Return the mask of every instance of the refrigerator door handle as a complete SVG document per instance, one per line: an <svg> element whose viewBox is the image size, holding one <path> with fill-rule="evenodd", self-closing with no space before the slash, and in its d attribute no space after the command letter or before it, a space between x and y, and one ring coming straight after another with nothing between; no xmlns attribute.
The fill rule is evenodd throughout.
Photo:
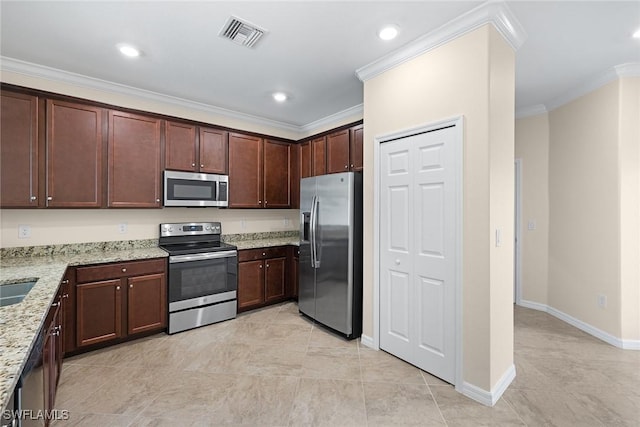
<svg viewBox="0 0 640 427"><path fill-rule="evenodd" d="M312 201L309 224L309 228L310 232L309 231L310 241L310 249L311 267L315 269L315 211L316 197L314 194Z"/></svg>
<svg viewBox="0 0 640 427"><path fill-rule="evenodd" d="M320 267L320 249L318 243L318 217L320 200L317 194L314 198L313 214L312 215L313 220L312 227L313 238L312 247L313 267L317 269Z"/></svg>

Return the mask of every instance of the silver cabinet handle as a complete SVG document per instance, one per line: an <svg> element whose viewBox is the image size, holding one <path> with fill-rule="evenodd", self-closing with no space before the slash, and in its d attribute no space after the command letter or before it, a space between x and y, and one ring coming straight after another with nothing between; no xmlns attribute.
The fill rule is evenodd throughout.
<svg viewBox="0 0 640 427"><path fill-rule="evenodd" d="M160 199L156 199L156 203L159 203L160 201Z"/></svg>
<svg viewBox="0 0 640 427"><path fill-rule="evenodd" d="M192 163L192 167L195 167L197 165L194 163Z"/></svg>
<svg viewBox="0 0 640 427"><path fill-rule="evenodd" d="M263 202L260 200L258 200L258 203L260 204Z"/></svg>
<svg viewBox="0 0 640 427"><path fill-rule="evenodd" d="M31 201L35 201L36 200L36 196L31 196L30 199Z"/></svg>
<svg viewBox="0 0 640 427"><path fill-rule="evenodd" d="M267 254L264 252L263 251L262 256L265 256Z"/></svg>
<svg viewBox="0 0 640 427"><path fill-rule="evenodd" d="M120 290L120 286L116 286L116 290L119 291Z"/></svg>
<svg viewBox="0 0 640 427"><path fill-rule="evenodd" d="M66 293L62 295L62 298L69 298L69 294L67 293Z"/></svg>
<svg viewBox="0 0 640 427"><path fill-rule="evenodd" d="M52 196L48 196L47 199L49 201L53 200L53 197Z"/></svg>
<svg viewBox="0 0 640 427"><path fill-rule="evenodd" d="M348 169L348 165L345 165L345 169Z"/></svg>
<svg viewBox="0 0 640 427"><path fill-rule="evenodd" d="M204 164L201 164L200 167L203 168L204 168Z"/></svg>
<svg viewBox="0 0 640 427"><path fill-rule="evenodd" d="M261 265L260 263L259 268L262 269L263 267L262 263Z"/></svg>
<svg viewBox="0 0 640 427"><path fill-rule="evenodd" d="M355 165L351 164L350 167L353 168L354 166Z"/></svg>
<svg viewBox="0 0 640 427"><path fill-rule="evenodd" d="M266 267L269 268L269 264L266 264Z"/></svg>
<svg viewBox="0 0 640 427"><path fill-rule="evenodd" d="M67 279L64 280L63 279L61 283L64 284L68 284L69 282L69 280Z"/></svg>
<svg viewBox="0 0 640 427"><path fill-rule="evenodd" d="M129 287L130 288L132 289L133 288L133 284L130 284Z"/></svg>
<svg viewBox="0 0 640 427"><path fill-rule="evenodd" d="M123 273L127 271L127 269L126 268L122 268L122 271Z"/></svg>

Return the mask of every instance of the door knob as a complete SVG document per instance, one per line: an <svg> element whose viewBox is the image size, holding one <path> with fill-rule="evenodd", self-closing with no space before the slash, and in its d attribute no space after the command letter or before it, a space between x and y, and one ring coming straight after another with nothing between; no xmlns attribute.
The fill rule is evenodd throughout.
<svg viewBox="0 0 640 427"><path fill-rule="evenodd" d="M400 259L396 259L395 262L396 265L400 265Z"/></svg>

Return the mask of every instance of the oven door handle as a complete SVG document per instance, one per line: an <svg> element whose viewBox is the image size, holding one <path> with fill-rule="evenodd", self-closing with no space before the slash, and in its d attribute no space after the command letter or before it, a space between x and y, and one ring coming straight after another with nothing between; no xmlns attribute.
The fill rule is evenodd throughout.
<svg viewBox="0 0 640 427"><path fill-rule="evenodd" d="M183 255L169 256L169 263L180 263L185 262L206 260L213 259L224 258L228 258L237 256L237 251L233 250L228 251L222 251L210 253L193 254Z"/></svg>

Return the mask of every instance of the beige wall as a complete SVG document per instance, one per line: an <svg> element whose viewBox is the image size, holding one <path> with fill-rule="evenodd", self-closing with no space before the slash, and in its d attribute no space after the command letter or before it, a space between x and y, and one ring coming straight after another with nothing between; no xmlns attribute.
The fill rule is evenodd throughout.
<svg viewBox="0 0 640 427"><path fill-rule="evenodd" d="M617 337L621 336L620 323L621 302L620 283L620 205L618 168L619 156L619 82L615 81L591 93L554 110L549 115L550 140L549 163L549 281L548 301L550 306ZM598 307L598 295L607 296L607 307L603 309Z"/></svg>
<svg viewBox="0 0 640 427"><path fill-rule="evenodd" d="M521 249L521 299L546 305L548 301L548 269L549 201L548 197L549 183L549 122L548 113L516 120L515 125L515 157L521 159L521 200L522 204L521 213L522 228ZM528 221L535 221L536 230L527 230Z"/></svg>
<svg viewBox="0 0 640 427"><path fill-rule="evenodd" d="M621 257L620 273L621 287L621 339L640 340L640 78L621 78L620 83L620 97L619 116L620 138L619 168L621 203L620 213Z"/></svg>
<svg viewBox="0 0 640 427"><path fill-rule="evenodd" d="M72 209L0 210L0 247L33 246L55 244L147 239L158 238L159 231L158 224L166 222L205 221L221 221L224 234L295 230L299 229L298 210L191 208L165 208L161 209ZM31 226L32 236L28 239L18 239L18 225L27 225ZM127 223L127 231L124 235L119 233L119 223Z"/></svg>
<svg viewBox="0 0 640 427"><path fill-rule="evenodd" d="M415 58L365 82L364 88L365 160L364 223L365 227L364 294L364 335L373 336L373 277L378 267L373 264L373 180L377 169L373 157L373 139L378 136L460 115L464 115L463 244L463 380L488 391L513 363L512 275L513 259L513 118L514 90L513 79L514 53L491 26L484 26L444 45ZM500 248L494 246L495 228L501 228L503 244Z"/></svg>
<svg viewBox="0 0 640 427"><path fill-rule="evenodd" d="M619 339L640 340L640 78L625 77L608 84L550 112L516 121L516 156L522 159L523 174L522 197L523 202L522 299L548 306ZM598 308L598 295L607 296L607 308ZM531 231L526 229L528 219L536 219L538 229Z"/></svg>

